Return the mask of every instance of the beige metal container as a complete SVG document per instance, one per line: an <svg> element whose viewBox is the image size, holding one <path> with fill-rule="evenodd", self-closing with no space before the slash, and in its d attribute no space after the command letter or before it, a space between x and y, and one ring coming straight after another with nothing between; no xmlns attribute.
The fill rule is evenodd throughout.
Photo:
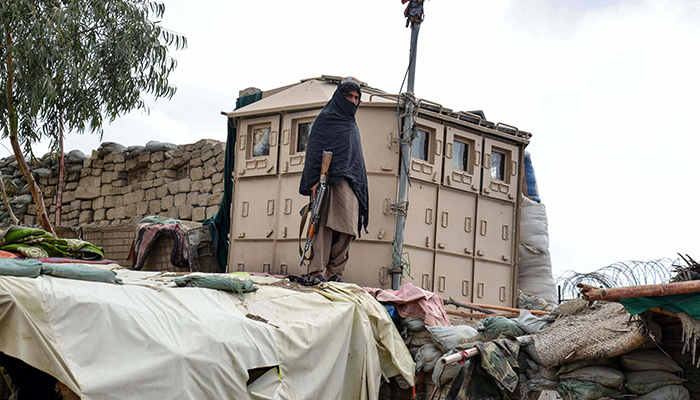
<svg viewBox="0 0 700 400"><path fill-rule="evenodd" d="M421 107L417 120L419 136L413 143L412 156L407 163L411 178L404 250L410 262L410 275L403 276L403 281L460 301L475 301L497 305L513 305L516 291L518 222L522 159L530 135L513 127L484 121L481 116L462 112L456 113L433 104ZM229 271L265 272L275 274L304 274L307 268L299 266L299 211L309 200L298 194L298 186L305 159L305 144L311 124L335 90L337 77L321 77L263 93L262 100L227 114L237 122L238 132L235 160ZM369 184L370 212L369 233L365 233L351 245L349 263L343 278L363 286L389 288L391 284L388 268L391 264L395 222L394 204L397 197L399 162L398 125L396 112L397 98L366 87L356 118L360 130Z"/></svg>

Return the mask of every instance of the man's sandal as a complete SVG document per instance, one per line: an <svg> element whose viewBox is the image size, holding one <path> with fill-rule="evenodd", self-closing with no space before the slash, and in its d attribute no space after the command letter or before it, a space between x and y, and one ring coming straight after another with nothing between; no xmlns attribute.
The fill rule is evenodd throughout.
<svg viewBox="0 0 700 400"><path fill-rule="evenodd" d="M337 274L333 274L328 280L328 282L338 282L347 283L347 282L343 280L341 276Z"/></svg>

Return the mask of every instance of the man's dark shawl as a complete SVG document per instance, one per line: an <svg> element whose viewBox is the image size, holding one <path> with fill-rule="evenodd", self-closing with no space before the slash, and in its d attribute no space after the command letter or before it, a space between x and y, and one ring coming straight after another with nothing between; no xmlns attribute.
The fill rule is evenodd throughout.
<svg viewBox="0 0 700 400"><path fill-rule="evenodd" d="M312 187L319 181L323 151L329 151L333 153L332 159L329 171L330 178L345 178L358 199L359 209L358 234L368 226L368 191L366 171L362 150L359 130L355 120L355 116L358 106L346 99L338 88L332 97L314 121L309 137L306 151L305 164L298 192L303 195L310 196Z"/></svg>

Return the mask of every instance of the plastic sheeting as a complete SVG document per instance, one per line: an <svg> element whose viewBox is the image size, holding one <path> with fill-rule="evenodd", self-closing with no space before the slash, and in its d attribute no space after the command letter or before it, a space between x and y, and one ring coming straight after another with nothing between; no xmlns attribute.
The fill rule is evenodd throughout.
<svg viewBox="0 0 700 400"><path fill-rule="evenodd" d="M291 290L284 288L285 282L273 278L251 277L261 289L245 295L243 301L231 293L199 288L174 288L172 280L179 275L116 269L124 285L79 281L43 276L36 278L0 277L0 350L54 376L84 399L167 398L305 399L310 398L377 399L382 377L401 375L413 384L413 361L385 309L357 286L341 283L323 285L323 291ZM248 369L275 367L266 373L247 387Z"/></svg>

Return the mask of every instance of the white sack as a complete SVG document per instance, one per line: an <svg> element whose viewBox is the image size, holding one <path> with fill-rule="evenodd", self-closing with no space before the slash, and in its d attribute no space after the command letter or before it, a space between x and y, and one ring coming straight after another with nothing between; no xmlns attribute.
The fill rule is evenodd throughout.
<svg viewBox="0 0 700 400"><path fill-rule="evenodd" d="M552 275L551 260L549 250L548 223L544 203L538 203L524 196L522 196L520 241L519 252L521 260L519 267L518 282L522 291L529 294L533 294L541 297L551 304L557 304L557 292Z"/></svg>

